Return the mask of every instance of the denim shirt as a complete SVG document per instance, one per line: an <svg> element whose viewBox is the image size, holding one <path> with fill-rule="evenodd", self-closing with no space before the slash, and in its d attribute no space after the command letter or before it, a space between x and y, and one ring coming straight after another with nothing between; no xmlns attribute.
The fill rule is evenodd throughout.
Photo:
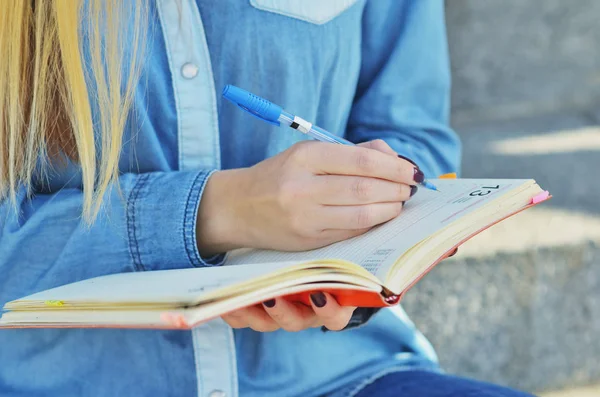
<svg viewBox="0 0 600 397"><path fill-rule="evenodd" d="M0 204L0 304L51 287L106 274L222 265L222 256L202 259L195 244L196 211L207 180L215 170L250 166L289 147L305 136L260 122L220 98L225 84L234 84L265 97L296 114L354 142L383 138L399 153L415 160L428 177L457 170L460 149L457 137L448 126L449 74L442 0L206 0L156 0L151 2L147 60L135 101L135 120L125 134L119 181L108 190L100 216L90 228L81 219L82 200L81 183L76 165L56 166L47 182L37 184L33 198L19 192L17 212L7 202ZM219 318L191 331L123 330L0 330L0 396L196 396L203 397L352 395L362 384L388 371L419 367L436 367L436 356L426 339L417 331L400 307L380 311L364 326L340 332L323 332L317 328L299 332L258 333L248 329L233 330Z"/></svg>

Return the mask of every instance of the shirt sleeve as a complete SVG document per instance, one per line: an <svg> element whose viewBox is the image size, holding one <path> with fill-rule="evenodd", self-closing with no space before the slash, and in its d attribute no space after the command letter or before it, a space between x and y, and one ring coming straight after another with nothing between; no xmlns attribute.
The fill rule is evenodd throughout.
<svg viewBox="0 0 600 397"><path fill-rule="evenodd" d="M444 2L440 0L381 0L367 3L363 17L362 64L354 103L349 120L347 135L353 142L363 142L375 139L383 139L397 152L418 164L428 178L434 178L441 174L459 171L460 143L457 136L448 125L450 85L450 74L444 15Z"/></svg>
<svg viewBox="0 0 600 397"><path fill-rule="evenodd" d="M84 279L112 273L196 267L218 265L223 262L223 254L206 260L200 256L196 243L196 214L203 191L207 181L213 171L191 172L153 172L141 174L123 174L105 195L102 208L95 222L90 225L81 219L83 197L82 190L75 188L64 188L50 194L38 193L28 198L23 190L18 193L17 208L7 200L0 203L0 298L0 304L41 290Z"/></svg>

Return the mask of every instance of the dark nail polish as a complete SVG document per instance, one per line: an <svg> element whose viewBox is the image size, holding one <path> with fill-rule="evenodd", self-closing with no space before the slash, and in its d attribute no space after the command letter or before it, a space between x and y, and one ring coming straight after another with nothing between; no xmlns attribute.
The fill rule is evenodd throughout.
<svg viewBox="0 0 600 397"><path fill-rule="evenodd" d="M314 293L310 295L310 297L315 306L320 308L325 306L326 302L326 296L321 292L317 292L319 293Z"/></svg>
<svg viewBox="0 0 600 397"><path fill-rule="evenodd" d="M266 307L271 308L275 307L276 301L275 299L271 299L264 302L263 303Z"/></svg>
<svg viewBox="0 0 600 397"><path fill-rule="evenodd" d="M403 159L409 162L415 166L416 167L418 167L416 163L410 159L404 156L400 155L398 155L398 157Z"/></svg>
<svg viewBox="0 0 600 397"><path fill-rule="evenodd" d="M422 183L425 179L424 173L418 168L415 168L414 171L414 181L418 183Z"/></svg>
<svg viewBox="0 0 600 397"><path fill-rule="evenodd" d="M418 190L418 187L416 185L412 185L414 186L411 186L410 197L414 196Z"/></svg>

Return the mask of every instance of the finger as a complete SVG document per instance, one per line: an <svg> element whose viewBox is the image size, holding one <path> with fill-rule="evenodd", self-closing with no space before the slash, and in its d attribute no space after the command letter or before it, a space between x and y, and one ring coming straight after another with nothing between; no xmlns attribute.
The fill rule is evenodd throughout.
<svg viewBox="0 0 600 397"><path fill-rule="evenodd" d="M359 146L364 147L379 151L383 153L389 154L395 156L397 156L397 154L384 140L380 139L370 141L361 143L356 146Z"/></svg>
<svg viewBox="0 0 600 397"><path fill-rule="evenodd" d="M279 324L274 321L264 309L261 304L261 306L253 306L246 309L245 315L245 319L249 327L256 331L261 332L271 332L276 330L280 328Z"/></svg>
<svg viewBox="0 0 600 397"><path fill-rule="evenodd" d="M320 174L349 175L371 177L409 185L413 185L419 181L415 181L415 176L420 177L418 168L409 162L396 156L392 156L373 149L357 146L340 145L324 143L320 145L314 145L310 147L311 152L310 154L313 171Z"/></svg>
<svg viewBox="0 0 600 397"><path fill-rule="evenodd" d="M271 332L280 328L278 324L269 316L261 306L251 306L223 316L223 318L228 324L234 328L250 328L259 332Z"/></svg>
<svg viewBox="0 0 600 397"><path fill-rule="evenodd" d="M412 186L380 179L357 176L321 175L314 178L315 199L320 203L326 205L356 205L373 203L396 202L407 201L416 190L416 186Z"/></svg>
<svg viewBox="0 0 600 397"><path fill-rule="evenodd" d="M403 202L396 202L394 203L377 203L364 205L348 206L323 206L317 210L319 222L327 228L334 229L349 229L354 230L368 228L384 223L398 216L402 210Z"/></svg>
<svg viewBox="0 0 600 397"><path fill-rule="evenodd" d="M264 308L271 318L283 329L290 332L297 332L310 327L314 322L316 317L312 309L303 305L293 303L281 298L277 298L263 303Z"/></svg>
<svg viewBox="0 0 600 397"><path fill-rule="evenodd" d="M326 328L335 331L342 330L348 324L355 309L355 307L350 307L340 306L332 295L322 292L312 293L310 297L314 312Z"/></svg>
<svg viewBox="0 0 600 397"><path fill-rule="evenodd" d="M366 147L372 149L377 150L384 153L392 155L407 161L408 162L418 168L418 165L411 159L403 155L397 154L397 152L389 146L386 142L381 139L374 140L358 144L357 146Z"/></svg>
<svg viewBox="0 0 600 397"><path fill-rule="evenodd" d="M398 157L407 161L412 164L416 167L418 168L418 165L411 159L407 157L402 155L398 155Z"/></svg>
<svg viewBox="0 0 600 397"><path fill-rule="evenodd" d="M246 322L244 313L246 309L240 309L233 312L228 313L222 316L222 319L233 328L237 329L242 328L247 328L248 326L247 322Z"/></svg>

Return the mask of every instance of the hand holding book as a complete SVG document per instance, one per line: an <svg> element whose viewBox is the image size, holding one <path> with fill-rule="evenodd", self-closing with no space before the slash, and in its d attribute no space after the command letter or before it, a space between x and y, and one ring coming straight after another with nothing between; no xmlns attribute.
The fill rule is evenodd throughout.
<svg viewBox="0 0 600 397"><path fill-rule="evenodd" d="M310 306L281 297L268 300L261 305L250 306L224 315L223 319L234 328L250 328L259 332L270 332L281 328L287 331L295 332L310 328L324 327L329 330L341 330L346 327L356 308L348 306L340 306L331 294L322 292L315 292L310 295Z"/></svg>

